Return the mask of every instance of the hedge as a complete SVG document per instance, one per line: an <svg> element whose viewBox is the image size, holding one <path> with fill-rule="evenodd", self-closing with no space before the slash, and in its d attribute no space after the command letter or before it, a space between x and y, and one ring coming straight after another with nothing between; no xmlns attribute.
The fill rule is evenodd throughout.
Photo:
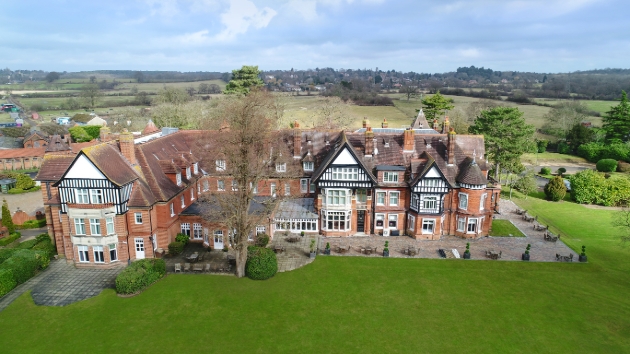
<svg viewBox="0 0 630 354"><path fill-rule="evenodd" d="M616 171L617 167L617 160L611 159L602 159L597 162L596 167L597 171L604 172L612 172Z"/></svg>
<svg viewBox="0 0 630 354"><path fill-rule="evenodd" d="M594 142L580 145L577 150L577 154L591 162L596 162L602 159L610 159L627 161L630 153L630 147L623 143L615 143L609 144L595 143Z"/></svg>
<svg viewBox="0 0 630 354"><path fill-rule="evenodd" d="M276 255L272 249L250 246L248 249L248 255L245 270L248 277L255 280L264 280L272 277L278 272L278 267Z"/></svg>
<svg viewBox="0 0 630 354"><path fill-rule="evenodd" d="M627 205L630 201L630 179L624 176L613 177L606 179L602 173L591 170L584 170L570 177L571 187L571 195L572 199L579 203L587 203L608 206L616 206Z"/></svg>
<svg viewBox="0 0 630 354"><path fill-rule="evenodd" d="M20 194L38 191L41 190L41 186L35 186L31 188L26 190L18 188L13 188L11 189L6 193L11 194Z"/></svg>
<svg viewBox="0 0 630 354"><path fill-rule="evenodd" d="M17 286L17 282L15 280L11 271L6 269L0 269L0 297L4 296L6 294L11 291L11 290Z"/></svg>
<svg viewBox="0 0 630 354"><path fill-rule="evenodd" d="M164 260L160 259L143 259L133 263L119 274L116 279L116 291L120 294L131 294L138 293L164 276L166 272L166 266Z"/></svg>
<svg viewBox="0 0 630 354"><path fill-rule="evenodd" d="M540 171L540 174L543 175L550 175L551 173L551 169L548 167L542 167Z"/></svg>
<svg viewBox="0 0 630 354"><path fill-rule="evenodd" d="M183 242L173 242L168 245L169 253L169 254L174 255L178 255L182 253L185 245Z"/></svg>
<svg viewBox="0 0 630 354"><path fill-rule="evenodd" d="M0 239L0 246L5 246L13 242L21 237L21 235L19 232L16 232L12 233L7 237Z"/></svg>
<svg viewBox="0 0 630 354"><path fill-rule="evenodd" d="M40 219L28 220L21 225L17 226L16 227L16 228L21 229L26 229L41 228L45 226L46 226L46 219L44 218L45 219Z"/></svg>
<svg viewBox="0 0 630 354"><path fill-rule="evenodd" d="M50 259L45 251L38 251L21 249L14 252L12 256L0 265L0 270L6 270L10 271L16 283L17 284L21 284L34 276L38 269L46 269L50 263Z"/></svg>

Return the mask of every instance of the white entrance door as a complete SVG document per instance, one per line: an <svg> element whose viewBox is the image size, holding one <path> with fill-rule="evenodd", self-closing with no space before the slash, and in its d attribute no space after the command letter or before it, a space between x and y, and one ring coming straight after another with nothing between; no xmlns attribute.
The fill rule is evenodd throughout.
<svg viewBox="0 0 630 354"><path fill-rule="evenodd" d="M218 250L222 250L224 248L223 239L223 232L221 231L215 231L214 236L214 249Z"/></svg>
<svg viewBox="0 0 630 354"><path fill-rule="evenodd" d="M135 245L136 255L136 259L144 259L145 257L145 252L144 239L142 238L135 238Z"/></svg>

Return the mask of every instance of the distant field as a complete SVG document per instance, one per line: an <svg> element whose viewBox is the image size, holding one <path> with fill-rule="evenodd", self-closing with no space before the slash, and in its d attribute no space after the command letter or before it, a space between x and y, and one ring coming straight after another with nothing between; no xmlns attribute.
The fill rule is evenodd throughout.
<svg viewBox="0 0 630 354"><path fill-rule="evenodd" d="M226 84L223 80L204 80L204 81L186 82L160 83L142 83L132 82L130 83L126 81L122 84L116 87L115 92L119 92L121 91L126 92L130 91L133 87L137 87L139 91L144 91L150 93L156 93L161 90L165 87L173 87L185 89L192 86L196 91L201 83L209 84L215 84L221 87L222 91L225 88Z"/></svg>
<svg viewBox="0 0 630 354"><path fill-rule="evenodd" d="M67 116L71 117L78 113L85 113L92 112L91 110L83 109L77 110L49 110L37 112L40 116L40 122L50 122L52 118ZM123 107L101 108L95 108L93 112L102 117L116 112L122 110L131 108L132 109L140 109L146 106L125 106Z"/></svg>
<svg viewBox="0 0 630 354"><path fill-rule="evenodd" d="M545 152L536 154L532 153L526 153L521 156L521 162L525 164L536 165L544 164L565 163L572 163L589 164L588 161L580 157L572 155Z"/></svg>

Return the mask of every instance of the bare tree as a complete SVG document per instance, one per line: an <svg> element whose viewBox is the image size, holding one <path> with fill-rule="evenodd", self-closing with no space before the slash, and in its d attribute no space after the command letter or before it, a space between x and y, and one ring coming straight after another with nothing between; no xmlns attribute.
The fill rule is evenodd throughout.
<svg viewBox="0 0 630 354"><path fill-rule="evenodd" d="M418 87L414 86L404 85L406 86L402 86L399 90L399 93L401 93L405 95L408 102L411 98L415 98L414 99L418 96L417 88Z"/></svg>
<svg viewBox="0 0 630 354"><path fill-rule="evenodd" d="M271 94L258 90L253 90L245 96L228 97L222 100L214 113L223 120L216 119L208 122L208 128L220 129L205 131L197 142L195 156L202 158L205 168L214 170L218 160L224 161L222 169L227 179L232 179L233 187L224 191L209 192L199 198L202 209L202 218L213 224L220 223L233 230L231 242L236 254L236 276L244 277L247 257L248 235L255 232L256 226L263 224L277 199L270 197L264 201L255 197L255 188L271 179L290 178L298 169L293 163L293 154L281 138L282 132L276 130L278 116L275 111L275 99ZM285 172L277 173L276 164L284 165ZM259 212L252 213L250 208L255 208Z"/></svg>
<svg viewBox="0 0 630 354"><path fill-rule="evenodd" d="M88 84L83 86L80 93L80 97L84 100L85 104L90 108L94 108L98 100L102 95L100 91L99 86L95 84Z"/></svg>
<svg viewBox="0 0 630 354"><path fill-rule="evenodd" d="M332 96L320 100L320 103L311 117L313 122L314 127L329 129L344 129L349 127L356 118L349 112L348 105L338 97Z"/></svg>

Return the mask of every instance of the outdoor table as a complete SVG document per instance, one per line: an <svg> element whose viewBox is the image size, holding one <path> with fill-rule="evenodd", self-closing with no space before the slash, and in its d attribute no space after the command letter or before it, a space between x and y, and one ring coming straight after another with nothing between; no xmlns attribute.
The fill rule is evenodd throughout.
<svg viewBox="0 0 630 354"><path fill-rule="evenodd" d="M282 253L284 251L284 247L280 246L281 245L277 245L273 247L275 248L274 249L275 253Z"/></svg>
<svg viewBox="0 0 630 354"><path fill-rule="evenodd" d="M372 254L372 248L368 247L366 248L365 249L365 253L369 255Z"/></svg>
<svg viewBox="0 0 630 354"><path fill-rule="evenodd" d="M199 255L195 253L186 258L192 263L196 262L198 259Z"/></svg>

